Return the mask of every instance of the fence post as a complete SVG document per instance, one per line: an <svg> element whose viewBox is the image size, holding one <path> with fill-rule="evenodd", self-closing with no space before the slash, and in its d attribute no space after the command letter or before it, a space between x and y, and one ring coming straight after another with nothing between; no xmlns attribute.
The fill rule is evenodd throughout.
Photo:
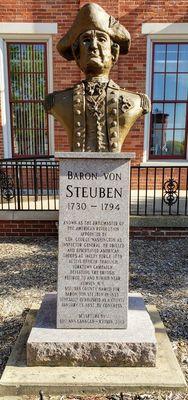
<svg viewBox="0 0 188 400"><path fill-rule="evenodd" d="M19 183L20 185L19 178L19 166L18 161L15 161L16 165L16 184L17 200L18 210L20 210L21 209L20 204L20 187Z"/></svg>
<svg viewBox="0 0 188 400"><path fill-rule="evenodd" d="M37 202L38 198L38 186L37 171L37 162L35 158L34 161L34 189L35 203Z"/></svg>

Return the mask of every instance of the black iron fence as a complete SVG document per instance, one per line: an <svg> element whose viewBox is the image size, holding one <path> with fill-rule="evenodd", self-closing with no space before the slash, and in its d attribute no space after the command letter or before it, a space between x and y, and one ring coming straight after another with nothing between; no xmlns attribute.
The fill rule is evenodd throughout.
<svg viewBox="0 0 188 400"><path fill-rule="evenodd" d="M188 215L188 167L181 167L177 166L169 167L168 166L162 167L140 167L142 166L134 167L131 167L131 179L130 202L130 214L133 215Z"/></svg>
<svg viewBox="0 0 188 400"><path fill-rule="evenodd" d="M0 160L0 210L57 210L59 207L59 201L58 197L59 191L59 163L53 159L42 159L38 160L34 159L7 159L5 160Z"/></svg>
<svg viewBox="0 0 188 400"><path fill-rule="evenodd" d="M59 206L59 163L52 158L36 160L34 159L8 159L0 160L0 210L58 210ZM188 215L188 167L181 167L177 166L169 167L150 167L132 166L131 171L130 200L130 215Z"/></svg>

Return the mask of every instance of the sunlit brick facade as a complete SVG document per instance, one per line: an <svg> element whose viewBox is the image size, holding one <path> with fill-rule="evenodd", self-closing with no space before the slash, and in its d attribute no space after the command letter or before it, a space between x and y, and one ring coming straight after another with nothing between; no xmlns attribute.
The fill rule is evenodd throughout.
<svg viewBox="0 0 188 400"><path fill-rule="evenodd" d="M117 19L131 32L132 42L130 53L126 56L120 56L118 63L114 68L111 75L112 79L122 87L124 87L131 91L146 92L150 96L150 86L146 85L147 65L148 61L147 54L148 49L147 44L147 34L143 34L143 24L149 23L153 24L160 23L179 24L186 27L188 22L187 4L187 0L178 1L174 0L165 1L161 0L142 1L138 0L133 1L121 0L114 1L110 0L96 2ZM68 29L73 21L78 11L87 1L58 0L54 1L48 0L37 0L22 2L19 0L1 0L0 27L0 36L3 43L9 40L9 35L12 40L24 41L24 34L10 34L7 29L6 34L2 23L7 23L11 25L13 23L40 23L41 25L45 23L57 23L57 34L51 34L52 42L52 54L48 56L48 61L54 65L50 72L51 88L55 90L63 89L73 85L82 78L80 71L74 62L68 62L60 57L56 49L57 42ZM144 116L133 126L123 146L123 151L134 151L136 154L136 164L147 162L148 158L146 154L149 143L149 123L147 130L144 126ZM66 134L55 120L53 131L53 124L50 126L49 133L52 143L54 134L55 151L69 151L68 141ZM11 156L11 151L5 152L6 143L3 143L3 130L1 121L0 128L0 157ZM186 41L186 35L181 32L177 32L177 39ZM176 32L163 37L168 40L175 39ZM32 33L29 40L40 40L40 36ZM1 81L1 101L9 101L4 99L2 93L4 84ZM50 153L54 153L54 149L51 144ZM10 138L9 140L9 146L11 149ZM4 63L7 57L3 57ZM184 161L188 158L186 155Z"/></svg>

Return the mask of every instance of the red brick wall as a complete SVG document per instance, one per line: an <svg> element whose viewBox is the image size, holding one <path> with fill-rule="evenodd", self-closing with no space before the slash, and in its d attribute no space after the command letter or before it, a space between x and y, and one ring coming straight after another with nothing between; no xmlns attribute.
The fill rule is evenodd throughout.
<svg viewBox="0 0 188 400"><path fill-rule="evenodd" d="M58 236L57 221L48 221L40 220L42 221L22 220L18 221L4 220L0 221L0 237L5 236L27 236L32 237L45 236ZM157 228L153 227L130 227L130 237L139 239L143 239L145 238L153 240L158 239L162 239L182 237L188 237L188 228L183 227L181 228L173 228L161 227Z"/></svg>
<svg viewBox="0 0 188 400"><path fill-rule="evenodd" d="M188 22L187 5L187 0L175 1L177 0L152 0L148 1L138 0L100 0L96 2L104 7L107 11L120 20L130 32L132 37L132 45L129 55L125 56L120 56L118 64L113 71L111 77L123 87L135 91L145 92L146 58L146 37L141 34L141 27L143 22ZM89 1L77 0L56 0L55 2L51 0L28 0L24 2L20 0L1 0L1 5L0 22L54 22L58 23L58 35L53 37L53 53L54 75L54 90L62 89L72 85L81 79L81 74L74 62L68 62L62 59L58 54L56 47L57 42L60 38L67 31L74 19L79 8ZM143 127L144 117L134 125L125 142L123 151L136 151L136 163L142 162L143 150ZM55 147L57 151L65 150L69 150L67 138L65 133L57 122L55 122ZM0 157L2 149L2 131L0 126Z"/></svg>
<svg viewBox="0 0 188 400"><path fill-rule="evenodd" d="M188 228L174 228L176 227L169 228L163 227L165 228L159 227L161 228L149 227L150 228L142 227L141 228L135 227L131 227L130 230L130 236L131 238L140 239L145 239L149 240L149 239L153 240L162 239L170 239L177 238L188 237Z"/></svg>
<svg viewBox="0 0 188 400"><path fill-rule="evenodd" d="M7 220L4 220L0 221L0 236L57 236L57 223L54 221L48 221L22 220L17 221Z"/></svg>

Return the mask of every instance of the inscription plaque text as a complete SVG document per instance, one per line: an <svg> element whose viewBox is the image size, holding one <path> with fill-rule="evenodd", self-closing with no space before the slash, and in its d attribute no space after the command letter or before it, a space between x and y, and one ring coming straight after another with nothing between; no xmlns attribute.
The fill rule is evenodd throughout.
<svg viewBox="0 0 188 400"><path fill-rule="evenodd" d="M128 237L129 215L129 160L111 159L106 160L100 159L65 159L60 162L60 206L59 231L58 293L57 318L57 328L127 328L128 270Z"/></svg>

